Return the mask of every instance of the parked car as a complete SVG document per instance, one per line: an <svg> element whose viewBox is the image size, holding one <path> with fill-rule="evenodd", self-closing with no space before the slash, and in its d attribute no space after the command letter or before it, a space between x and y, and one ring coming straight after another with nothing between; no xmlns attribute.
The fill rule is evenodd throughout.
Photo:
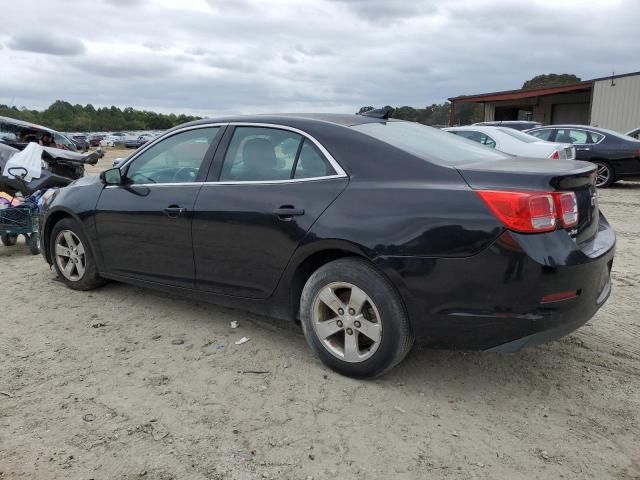
<svg viewBox="0 0 640 480"><path fill-rule="evenodd" d="M626 133L626 135L632 137L632 138L640 140L640 128L637 128Z"/></svg>
<svg viewBox="0 0 640 480"><path fill-rule="evenodd" d="M596 185L601 188L609 187L616 181L626 178L640 178L640 141L619 133L605 129L581 125L550 125L529 130L526 132L542 140L571 143L576 147L576 159L588 161L597 164L597 176Z"/></svg>
<svg viewBox="0 0 640 480"><path fill-rule="evenodd" d="M575 161L518 159L421 124L380 118L375 111L362 115L262 115L200 120L176 127L130 156L122 165L59 190L46 206L41 229L44 256L67 286L76 290L92 290L110 279L144 286L300 322L309 346L329 367L347 376L364 377L382 374L401 361L415 343L511 352L557 338L586 323L609 297L615 234L598 208L593 164Z"/></svg>
<svg viewBox="0 0 640 480"><path fill-rule="evenodd" d="M125 143L126 134L119 132L106 135L100 142L100 145L104 147L112 147L123 146Z"/></svg>
<svg viewBox="0 0 640 480"><path fill-rule="evenodd" d="M567 159L571 160L575 159L575 148L570 144L556 143L543 141L531 135L512 129L505 127L479 126L468 126L464 127L452 127L444 129L446 131L509 154L524 157L534 158Z"/></svg>
<svg viewBox="0 0 640 480"><path fill-rule="evenodd" d="M98 147L100 146L100 142L104 139L104 135L93 134L95 135L90 135L88 140L91 147Z"/></svg>
<svg viewBox="0 0 640 480"><path fill-rule="evenodd" d="M542 125L540 122L530 121L491 121L474 123L473 126L500 126L522 131L529 129L535 128Z"/></svg>
<svg viewBox="0 0 640 480"><path fill-rule="evenodd" d="M72 141L76 144L76 146L77 150L82 151L87 151L89 148L89 142L87 136L82 134L75 134L71 136Z"/></svg>
<svg viewBox="0 0 640 480"><path fill-rule="evenodd" d="M22 150L32 141L38 142L44 134L48 134L52 136L54 142L58 148L73 151L77 151L76 145L73 141L63 134L47 127L40 125L12 118L0 116L0 142L18 149Z"/></svg>
<svg viewBox="0 0 640 480"><path fill-rule="evenodd" d="M147 134L143 134L138 136L131 136L126 138L125 143L126 148L138 148L148 142L152 137L151 135Z"/></svg>

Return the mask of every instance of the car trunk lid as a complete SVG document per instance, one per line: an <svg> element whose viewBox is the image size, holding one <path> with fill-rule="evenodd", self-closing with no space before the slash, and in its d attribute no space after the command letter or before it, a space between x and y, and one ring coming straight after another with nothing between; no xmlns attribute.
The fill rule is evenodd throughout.
<svg viewBox="0 0 640 480"><path fill-rule="evenodd" d="M575 193L578 206L578 225L566 229L571 237L579 243L590 240L597 232L599 215L597 197L595 186L595 165L586 162L555 160L525 159L521 157L470 163L465 165L458 166L458 171L470 187L476 190L537 191L543 192L566 191Z"/></svg>

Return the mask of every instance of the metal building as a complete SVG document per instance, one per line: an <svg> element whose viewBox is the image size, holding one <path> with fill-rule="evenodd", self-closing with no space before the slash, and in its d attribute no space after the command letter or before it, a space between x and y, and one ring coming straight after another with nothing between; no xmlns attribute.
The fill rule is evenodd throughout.
<svg viewBox="0 0 640 480"><path fill-rule="evenodd" d="M589 80L573 84L524 90L514 90L462 96L449 98L451 105L450 124L454 125L455 105L462 103L480 103L484 105L484 121L503 120L532 120L545 124L586 124L624 132L640 127L640 71Z"/></svg>

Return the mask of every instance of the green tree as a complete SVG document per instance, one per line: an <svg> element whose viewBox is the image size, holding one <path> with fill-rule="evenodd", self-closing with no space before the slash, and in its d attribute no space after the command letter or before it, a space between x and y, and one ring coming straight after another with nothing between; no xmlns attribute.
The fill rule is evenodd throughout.
<svg viewBox="0 0 640 480"><path fill-rule="evenodd" d="M524 82L521 89L528 89L557 86L580 82L582 79L573 74L557 74L551 73L549 74L544 74L538 75Z"/></svg>

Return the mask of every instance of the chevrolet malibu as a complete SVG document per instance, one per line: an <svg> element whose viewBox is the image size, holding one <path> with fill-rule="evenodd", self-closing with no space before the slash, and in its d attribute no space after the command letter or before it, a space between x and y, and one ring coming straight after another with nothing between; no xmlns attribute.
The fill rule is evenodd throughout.
<svg viewBox="0 0 640 480"><path fill-rule="evenodd" d="M387 119L386 114L374 111L364 115L313 115L249 116L202 120L176 127L141 148L116 168L79 180L50 197L41 224L43 255L70 289L91 290L112 279L301 323L309 347L329 367L350 377L368 377L383 374L401 361L416 342L431 346L511 352L561 337L587 322L608 298L616 236L598 208L594 164L571 161L515 158L424 125Z"/></svg>

